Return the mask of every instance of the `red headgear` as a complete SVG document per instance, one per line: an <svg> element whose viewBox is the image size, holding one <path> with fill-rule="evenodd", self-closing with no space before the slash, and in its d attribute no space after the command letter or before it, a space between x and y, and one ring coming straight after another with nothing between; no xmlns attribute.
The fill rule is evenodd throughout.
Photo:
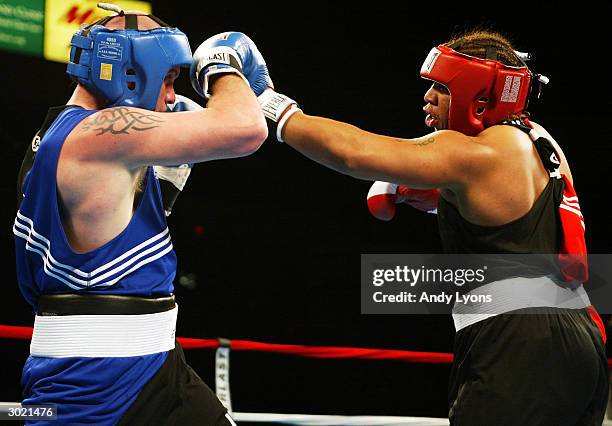
<svg viewBox="0 0 612 426"><path fill-rule="evenodd" d="M516 67L504 65L495 60L478 58L458 52L444 45L439 45L431 50L420 70L421 77L437 82L446 86L451 93L451 102L449 110L448 128L472 136L476 135L486 128L499 123L511 115L522 113L526 107L531 85L532 74L526 66Z"/></svg>

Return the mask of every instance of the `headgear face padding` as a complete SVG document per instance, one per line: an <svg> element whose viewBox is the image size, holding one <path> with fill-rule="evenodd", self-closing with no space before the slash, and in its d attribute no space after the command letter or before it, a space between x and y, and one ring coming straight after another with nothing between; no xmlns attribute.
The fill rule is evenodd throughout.
<svg viewBox="0 0 612 426"><path fill-rule="evenodd" d="M185 34L176 28L171 28L153 15L140 15L121 11L118 15L108 16L77 31L71 39L70 61L67 68L67 73L88 89L105 100L108 106L132 106L151 110L155 109L161 86L167 73L174 67L190 67L192 60L192 55L188 40ZM147 16L159 24L161 28L139 31L137 21L139 16ZM116 16L125 16L125 29L109 29L103 25Z"/></svg>
<svg viewBox="0 0 612 426"><path fill-rule="evenodd" d="M473 137L486 128L499 123L513 114L520 114L526 110L533 76L527 66L515 67L505 65L495 60L478 58L458 52L444 45L439 45L431 50L420 70L421 77L445 85L449 90L451 97L448 122L448 128Z"/></svg>

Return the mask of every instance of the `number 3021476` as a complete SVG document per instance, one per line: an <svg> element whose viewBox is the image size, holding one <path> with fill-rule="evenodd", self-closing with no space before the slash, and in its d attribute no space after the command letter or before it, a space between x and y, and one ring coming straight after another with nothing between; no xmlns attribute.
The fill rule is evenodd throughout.
<svg viewBox="0 0 612 426"><path fill-rule="evenodd" d="M43 405L27 405L23 406L18 403L0 403L0 420L31 420L35 419L40 420L44 419L49 420L55 420L57 417L57 406L53 404Z"/></svg>

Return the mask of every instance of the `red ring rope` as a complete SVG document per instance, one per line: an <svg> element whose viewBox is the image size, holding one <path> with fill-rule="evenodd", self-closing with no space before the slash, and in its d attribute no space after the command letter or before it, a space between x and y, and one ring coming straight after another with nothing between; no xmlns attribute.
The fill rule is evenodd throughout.
<svg viewBox="0 0 612 426"><path fill-rule="evenodd" d="M453 354L448 353L421 352L411 351L358 348L348 347L325 347L297 345L264 343L244 340L230 340L230 349L237 350L280 353L313 358L337 358L382 359L424 363L452 363ZM32 327L0 325L0 338L30 340L32 336ZM177 339L185 349L206 348L217 348L220 344L217 339L203 339L178 337Z"/></svg>
<svg viewBox="0 0 612 426"><path fill-rule="evenodd" d="M237 350L280 353L312 358L333 358L337 359L346 358L394 360L408 362L448 364L453 362L453 354L449 353L425 352L345 347L328 347L297 345L264 343L244 340L230 340L230 349ZM32 327L0 325L0 338L30 340L32 335ZM217 339L205 339L178 337L177 339L185 349L206 348L217 348L220 344ZM608 359L608 364L612 368L612 359Z"/></svg>

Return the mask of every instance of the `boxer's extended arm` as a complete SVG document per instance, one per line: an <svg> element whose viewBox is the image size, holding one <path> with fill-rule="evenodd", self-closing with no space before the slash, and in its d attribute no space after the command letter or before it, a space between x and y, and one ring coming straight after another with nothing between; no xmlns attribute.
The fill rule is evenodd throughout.
<svg viewBox="0 0 612 426"><path fill-rule="evenodd" d="M282 137L285 142L306 156L337 171L360 179L389 181L419 189L460 187L490 167L495 157L489 147L481 143L477 137L469 137L457 132L446 130L438 131L417 139L402 139L373 134L348 124L324 118L306 115L298 111L289 118L282 129Z"/></svg>
<svg viewBox="0 0 612 426"><path fill-rule="evenodd" d="M239 33L223 33L220 38L234 37L247 39L241 45L258 66L242 70L258 99L263 113L273 124L273 130L277 139L290 145L308 157L332 169L360 179L388 181L418 189L447 188L458 188L489 168L495 157L493 150L477 138L469 137L455 131L441 131L416 139L399 139L370 133L348 124L320 117L308 116L301 111L294 100L275 91L263 58L252 41Z"/></svg>
<svg viewBox="0 0 612 426"><path fill-rule="evenodd" d="M146 165L169 165L200 162L215 159L237 157L247 155L257 150L267 135L267 129L255 96L243 79L235 75L228 74L218 77L212 84L212 95L205 110L199 111L180 112L168 114L127 107L115 107L99 111L81 122L68 138L75 139L73 144L84 160L123 162L131 169Z"/></svg>

